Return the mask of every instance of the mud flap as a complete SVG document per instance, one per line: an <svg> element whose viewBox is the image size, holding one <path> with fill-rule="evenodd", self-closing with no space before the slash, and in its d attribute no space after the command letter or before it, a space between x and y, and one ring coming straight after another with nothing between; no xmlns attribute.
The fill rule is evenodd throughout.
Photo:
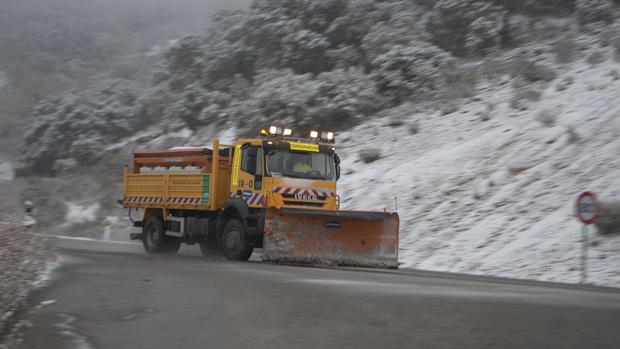
<svg viewBox="0 0 620 349"><path fill-rule="evenodd" d="M397 269L398 265L399 219L397 213L354 211L332 211L284 208L284 209L270 208L266 210L262 260L267 262L292 264L339 266L348 266Z"/></svg>

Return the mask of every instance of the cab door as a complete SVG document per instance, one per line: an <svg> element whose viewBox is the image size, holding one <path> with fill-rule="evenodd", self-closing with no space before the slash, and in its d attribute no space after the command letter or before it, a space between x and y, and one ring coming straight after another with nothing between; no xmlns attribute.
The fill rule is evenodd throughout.
<svg viewBox="0 0 620 349"><path fill-rule="evenodd" d="M238 145L235 152L235 167L234 171L237 175L232 177L237 177L235 182L230 184L236 187L233 192L235 197L242 199L251 207L263 207L266 201L266 197L263 193L263 151L261 146L247 144L242 146Z"/></svg>

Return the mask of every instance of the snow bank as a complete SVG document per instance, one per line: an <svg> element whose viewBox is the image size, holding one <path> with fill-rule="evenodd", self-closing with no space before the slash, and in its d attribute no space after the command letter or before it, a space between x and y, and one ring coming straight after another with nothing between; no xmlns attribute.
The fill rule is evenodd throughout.
<svg viewBox="0 0 620 349"><path fill-rule="evenodd" d="M83 223L95 221L97 218L96 214L100 207L99 203L95 203L90 205L82 205L75 203L67 203L67 211L64 224L62 225L66 226Z"/></svg>
<svg viewBox="0 0 620 349"><path fill-rule="evenodd" d="M0 181L6 181L14 179L14 170L12 164L9 162L0 162ZM1 85L1 79L0 81L0 87Z"/></svg>
<svg viewBox="0 0 620 349"><path fill-rule="evenodd" d="M482 86L479 97L452 114L430 113L410 114L401 127L390 127L385 119L371 122L339 136L339 151L343 160L343 177L338 186L345 208L394 208L394 197L398 197L398 209L401 219L400 259L404 266L431 270L503 276L574 283L579 281L580 225L572 215L573 201L580 191L591 190L607 197L618 197L620 193L620 82L610 73L618 64L610 60L595 67L583 63L564 67L559 78L572 77L575 83L560 92L553 83L544 92L540 102L533 102L527 111L516 111L510 108L511 86ZM620 236L601 237L592 233L593 245L589 255L591 281L597 284L620 286ZM383 158L365 165L359 158L359 151L368 147L379 148ZM546 126L537 118L541 110L548 110L556 116L555 124ZM494 107L489 121L481 121L479 113L490 104ZM407 127L414 122L419 123L420 132L413 134ZM403 113L401 108L392 113Z"/></svg>

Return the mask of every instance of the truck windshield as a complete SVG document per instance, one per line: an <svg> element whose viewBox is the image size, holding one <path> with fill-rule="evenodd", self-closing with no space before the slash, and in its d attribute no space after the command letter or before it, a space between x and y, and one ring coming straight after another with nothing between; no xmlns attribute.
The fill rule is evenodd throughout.
<svg viewBox="0 0 620 349"><path fill-rule="evenodd" d="M336 175L334 157L332 154L312 152L294 152L286 150L271 149L266 152L266 168L268 176L277 177L286 177L331 180L336 180Z"/></svg>

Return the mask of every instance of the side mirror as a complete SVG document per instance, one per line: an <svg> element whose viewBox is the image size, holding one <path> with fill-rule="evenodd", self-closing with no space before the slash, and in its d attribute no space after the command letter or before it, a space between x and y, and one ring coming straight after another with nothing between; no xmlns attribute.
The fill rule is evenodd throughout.
<svg viewBox="0 0 620 349"><path fill-rule="evenodd" d="M339 180L341 175L340 159L338 155L336 154L334 154L334 160L336 167L335 165L336 175L336 180Z"/></svg>

